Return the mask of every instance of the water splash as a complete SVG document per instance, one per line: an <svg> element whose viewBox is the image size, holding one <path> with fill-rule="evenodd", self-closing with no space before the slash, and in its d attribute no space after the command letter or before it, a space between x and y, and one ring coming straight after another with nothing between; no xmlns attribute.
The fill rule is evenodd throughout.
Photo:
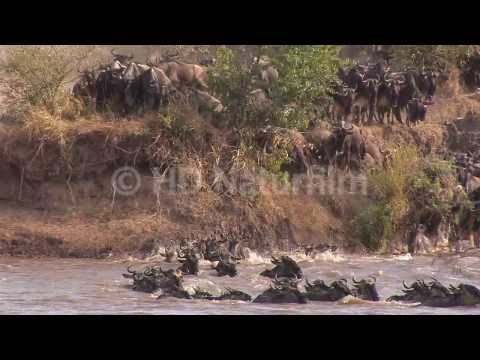
<svg viewBox="0 0 480 360"><path fill-rule="evenodd" d="M319 254L316 254L315 259L316 260L318 260L326 262L330 262L334 263L343 262L347 260L339 254L337 253L335 253L329 250L328 250L324 252Z"/></svg>
<svg viewBox="0 0 480 360"><path fill-rule="evenodd" d="M254 265L269 264L271 263L270 258L268 258L264 257L256 252L251 250L248 255L248 256L245 260L241 261L244 262L246 264Z"/></svg>
<svg viewBox="0 0 480 360"><path fill-rule="evenodd" d="M410 261L414 259L410 253L406 253L408 254L393 256L394 261L395 260L402 261Z"/></svg>
<svg viewBox="0 0 480 360"><path fill-rule="evenodd" d="M220 286L209 280L195 277L185 277L183 287L191 296L195 293L195 289L200 289L208 292L214 296L220 296L224 290Z"/></svg>

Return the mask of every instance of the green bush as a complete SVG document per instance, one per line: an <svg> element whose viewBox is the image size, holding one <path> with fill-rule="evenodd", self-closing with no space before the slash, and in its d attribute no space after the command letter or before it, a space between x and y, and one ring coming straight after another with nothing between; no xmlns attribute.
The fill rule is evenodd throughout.
<svg viewBox="0 0 480 360"><path fill-rule="evenodd" d="M456 216L454 210L458 203L453 190L456 185L455 168L451 162L433 157L427 158L422 158L415 147L398 148L394 153L389 167L369 174L369 181L371 200L375 202L369 206L358 209L352 221L351 235L371 250L385 249L396 232L406 230L407 225L421 223L426 225L428 231L434 231L443 219L452 220ZM468 205L462 204L463 208L468 208Z"/></svg>
<svg viewBox="0 0 480 360"><path fill-rule="evenodd" d="M247 114L247 102L252 73L247 63L243 62L239 55L235 53L232 49L225 47L219 47L216 53L216 64L211 68L209 78L209 86L213 91L215 95L219 97L227 109L226 120L233 125L237 125L245 121Z"/></svg>
<svg viewBox="0 0 480 360"><path fill-rule="evenodd" d="M339 54L341 47L332 45L277 45L273 46L265 46L263 51L271 57L273 63L278 69L280 75L278 85L279 101L286 103L294 101L300 105L307 106L311 104L320 97L326 96L331 87L337 80L337 73L339 68L342 64Z"/></svg>
<svg viewBox="0 0 480 360"><path fill-rule="evenodd" d="M270 120L272 124L283 127L305 129L308 125L308 111L319 98L326 96L337 78L337 71L342 62L339 57L340 47L327 45L311 46L285 46L259 46L256 53L252 51L249 56L225 47L217 49L217 61L210 71L210 85L214 92L222 101L227 109L227 120L236 126L257 126L259 123L263 125L265 114L257 112L248 106L248 96L253 87L252 80L256 71L256 65L253 60L253 56L267 55L279 72L279 80L269 89L273 99L273 107ZM294 103L294 107L289 106Z"/></svg>
<svg viewBox="0 0 480 360"><path fill-rule="evenodd" d="M393 215L392 210L385 204L379 203L377 204L373 204L361 210L353 219L350 225L351 227L350 233L355 240L359 241L368 249L374 251L383 249L387 244L389 240L393 237L395 230Z"/></svg>
<svg viewBox="0 0 480 360"><path fill-rule="evenodd" d="M57 111L68 102L68 92L65 85L72 81L76 71L92 52L94 48L74 46L14 46L6 50L5 58L1 64L0 69L6 75L3 80L15 102L14 106L18 108L37 107L43 107L52 113Z"/></svg>
<svg viewBox="0 0 480 360"><path fill-rule="evenodd" d="M404 147L398 149L393 153L392 160L388 168L373 172L368 177L368 181L373 198L378 201L388 204L393 212L393 217L396 224L400 223L404 216L408 213L410 206L408 195L408 191L411 180L417 175L421 169L421 157L418 151L415 147Z"/></svg>

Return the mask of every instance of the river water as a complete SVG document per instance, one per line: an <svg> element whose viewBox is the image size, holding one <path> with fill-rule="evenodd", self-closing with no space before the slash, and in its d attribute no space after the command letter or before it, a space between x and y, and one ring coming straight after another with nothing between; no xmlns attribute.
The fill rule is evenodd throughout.
<svg viewBox="0 0 480 360"><path fill-rule="evenodd" d="M135 269L141 269L148 262L133 260L37 259L0 258L0 314L222 314L226 315L245 314L269 315L278 314L480 314L480 306L442 309L383 302L366 304L353 301L333 303L312 302L308 304L268 305L230 301L226 302L193 300L183 300L168 298L157 300L156 296L132 291L129 287L130 280L122 278L126 266L133 264ZM309 259L301 255L295 256L309 281L320 279L331 281L354 276L358 279L374 274L377 278L377 288L382 300L401 291L403 279L408 283L418 279L427 279L433 276L443 283L456 285L462 282L480 287L480 259L479 255L465 256L454 255L441 257L403 255L395 257L336 255L327 253L318 255L316 259ZM186 277L185 286L199 286L216 293L228 286L244 291L255 297L270 285L269 279L257 275L264 269L271 266L267 259L253 253L250 259L238 266L239 276L233 278L216 276L209 263L202 263L199 277ZM179 266L176 264L163 264L153 257L147 264L160 264L166 268Z"/></svg>

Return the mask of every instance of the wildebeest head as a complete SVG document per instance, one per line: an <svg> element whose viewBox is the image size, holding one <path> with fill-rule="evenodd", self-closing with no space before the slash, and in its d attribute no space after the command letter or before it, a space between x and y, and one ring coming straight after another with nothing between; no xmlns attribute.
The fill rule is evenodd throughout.
<svg viewBox="0 0 480 360"><path fill-rule="evenodd" d="M144 106L149 109L158 109L161 103L166 101L169 96L171 95L174 90L171 80L167 77L164 71L156 67L149 67L141 76L141 89L143 96Z"/></svg>
<svg viewBox="0 0 480 360"><path fill-rule="evenodd" d="M213 58L215 57L209 55L202 58L199 62L200 65L204 66L208 66L215 65L216 63L216 58Z"/></svg>
<svg viewBox="0 0 480 360"><path fill-rule="evenodd" d="M434 280L427 284L428 287L432 296L445 297L451 295L451 291L437 280L438 279L433 278L431 279Z"/></svg>
<svg viewBox="0 0 480 360"><path fill-rule="evenodd" d="M181 271L184 275L197 275L199 271L199 261L193 249L191 248L187 248L181 247L180 251L177 250L177 258L182 264L177 270Z"/></svg>
<svg viewBox="0 0 480 360"><path fill-rule="evenodd" d="M282 256L279 260L272 256L272 263L277 265L278 269L279 276L284 277L290 277L290 278L294 277L299 279L303 278L303 273L301 269L298 265L293 259L288 256Z"/></svg>
<svg viewBox="0 0 480 360"><path fill-rule="evenodd" d="M389 92L390 101L392 105L393 108L397 108L400 95L401 83L397 80L393 79L389 81L387 81L387 84Z"/></svg>
<svg viewBox="0 0 480 360"><path fill-rule="evenodd" d="M354 284L355 291L355 295L359 298L365 300L374 301L378 301L380 300L375 284L377 280L373 276L367 280L363 279L357 282L354 277L352 280Z"/></svg>
<svg viewBox="0 0 480 360"><path fill-rule="evenodd" d="M360 83L363 81L363 77L359 70L355 68L351 68L346 78L346 84L351 88L356 89L358 88Z"/></svg>
<svg viewBox="0 0 480 360"><path fill-rule="evenodd" d="M226 289L225 293L221 295L218 299L221 300L227 300L246 301L250 301L252 300L250 295L238 290L230 288L226 288Z"/></svg>
<svg viewBox="0 0 480 360"><path fill-rule="evenodd" d="M275 277L272 281L271 287L274 289L280 290L287 289L293 289L297 291L298 287L299 282L300 284L301 278L283 278L279 279L276 275Z"/></svg>
<svg viewBox="0 0 480 360"><path fill-rule="evenodd" d="M414 98L407 102L407 120L411 122L415 123L418 121L424 121L426 117L427 111L428 106L423 103L419 98Z"/></svg>
<svg viewBox="0 0 480 360"><path fill-rule="evenodd" d="M209 94L208 92L195 89L194 90L194 95L197 99L198 100L199 110L207 110L212 111L216 113L221 113L224 109L224 107L220 100Z"/></svg>
<svg viewBox="0 0 480 360"><path fill-rule="evenodd" d="M134 55L129 55L131 56L126 55L118 54L114 52L114 49L111 49L111 53L113 57L114 61L118 61L123 65L125 65L134 58Z"/></svg>
<svg viewBox="0 0 480 360"><path fill-rule="evenodd" d="M340 292L345 294L345 296L347 295L351 295L351 291L349 287L348 288L348 283L346 279L340 279L340 280L332 282L330 285L330 288L332 288Z"/></svg>
<svg viewBox="0 0 480 360"><path fill-rule="evenodd" d="M125 99L126 105L131 108L137 103L139 103L141 94L141 83L140 78L143 73L145 69L137 64L132 62L127 67L123 72L122 77L125 84Z"/></svg>
<svg viewBox="0 0 480 360"><path fill-rule="evenodd" d="M305 294L302 294L298 289L298 284L301 279L280 279L276 278L272 282L269 289L255 298L254 303L299 303L303 304L307 303Z"/></svg>
<svg viewBox="0 0 480 360"><path fill-rule="evenodd" d="M73 90L73 95L84 98L95 98L96 94L96 76L94 70L86 70L82 71L79 71L80 77L79 81L74 85Z"/></svg>
<svg viewBox="0 0 480 360"><path fill-rule="evenodd" d="M480 304L480 289L476 288L475 286L467 284L461 284L457 287L461 295L462 303L465 305L473 305Z"/></svg>

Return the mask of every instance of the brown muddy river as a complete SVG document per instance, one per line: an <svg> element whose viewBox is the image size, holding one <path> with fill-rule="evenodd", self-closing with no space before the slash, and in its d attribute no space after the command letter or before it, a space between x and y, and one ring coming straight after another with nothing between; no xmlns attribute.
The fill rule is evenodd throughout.
<svg viewBox="0 0 480 360"><path fill-rule="evenodd" d="M134 264L136 269L142 268L147 262L119 260L102 260L44 259L36 260L12 258L0 258L0 314L192 314L196 315L221 314L229 315L242 314L268 315L299 314L447 314L480 314L480 306L442 309L382 302L372 304L311 302L305 305L270 305L236 302L216 302L196 300L181 300L169 298L159 300L153 295L135 292L128 288L129 280L122 277L126 266ZM408 283L418 279L427 279L433 275L443 283L455 285L464 282L480 287L480 256L465 257L453 256L438 258L427 256L368 257L322 254L314 260L299 256L293 256L299 263L309 281L320 279L331 281L354 276L360 278L375 274L377 278L377 288L382 300L401 291L403 279ZM199 277L186 277L185 286L200 286L212 292L219 291L228 286L247 292L254 297L269 287L269 279L257 275L264 269L271 266L266 259L253 254L252 258L239 266L239 276L233 278L216 276L209 263L202 263ZM166 268L178 266L174 264L161 264ZM148 264L159 264L154 258Z"/></svg>

